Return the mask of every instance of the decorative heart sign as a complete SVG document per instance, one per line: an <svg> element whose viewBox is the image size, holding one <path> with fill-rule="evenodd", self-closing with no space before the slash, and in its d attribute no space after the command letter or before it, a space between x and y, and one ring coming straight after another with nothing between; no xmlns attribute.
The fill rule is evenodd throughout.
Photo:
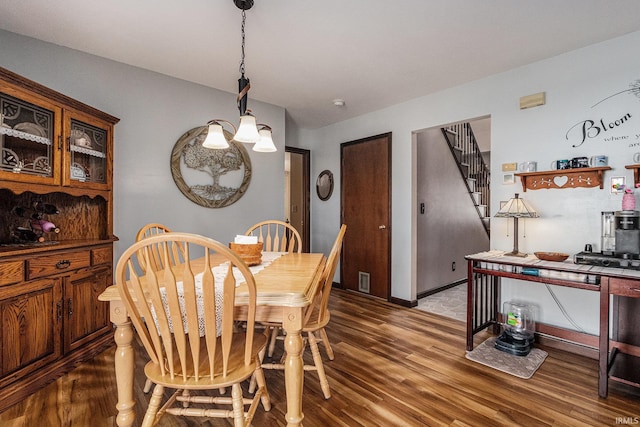
<svg viewBox="0 0 640 427"><path fill-rule="evenodd" d="M566 176L557 176L553 178L554 185L555 184L557 187L562 188L568 181L568 177Z"/></svg>

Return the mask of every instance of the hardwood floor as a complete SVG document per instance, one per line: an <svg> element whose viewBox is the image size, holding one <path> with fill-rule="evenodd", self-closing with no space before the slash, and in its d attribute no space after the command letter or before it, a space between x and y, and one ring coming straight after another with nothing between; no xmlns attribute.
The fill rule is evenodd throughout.
<svg viewBox="0 0 640 427"><path fill-rule="evenodd" d="M327 331L336 355L334 362L326 359L325 368L331 385L332 399L324 400L315 372L306 372L304 387L305 427L354 426L607 426L638 423L640 415L640 391L610 381L609 399L599 399L597 392L597 360L545 347L550 355L531 379L522 380L465 359L464 323L414 309L408 309L340 290L333 290L330 304L332 318ZM111 349L73 371L0 415L0 427L92 427L115 426L116 387ZM257 426L284 426L285 399L283 371L268 370L266 376L273 405L270 413L258 408L253 424ZM166 415L158 426L231 426L229 422L221 420L185 420ZM139 423L149 395L143 394L142 357L138 357L136 388L138 419Z"/></svg>

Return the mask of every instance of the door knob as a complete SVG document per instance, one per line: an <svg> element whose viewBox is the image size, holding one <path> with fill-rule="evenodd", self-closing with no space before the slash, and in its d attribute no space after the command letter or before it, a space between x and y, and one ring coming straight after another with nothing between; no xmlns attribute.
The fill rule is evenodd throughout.
<svg viewBox="0 0 640 427"><path fill-rule="evenodd" d="M386 229L386 226L385 225L381 225L378 227L381 231L382 230Z"/></svg>

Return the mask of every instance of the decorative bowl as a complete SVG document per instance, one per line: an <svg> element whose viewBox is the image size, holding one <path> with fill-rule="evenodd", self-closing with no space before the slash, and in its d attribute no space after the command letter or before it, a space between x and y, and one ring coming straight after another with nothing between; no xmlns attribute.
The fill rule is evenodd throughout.
<svg viewBox="0 0 640 427"><path fill-rule="evenodd" d="M565 260L569 257L569 255L565 253L551 252L534 252L534 254L538 259L548 261L554 261L561 262Z"/></svg>

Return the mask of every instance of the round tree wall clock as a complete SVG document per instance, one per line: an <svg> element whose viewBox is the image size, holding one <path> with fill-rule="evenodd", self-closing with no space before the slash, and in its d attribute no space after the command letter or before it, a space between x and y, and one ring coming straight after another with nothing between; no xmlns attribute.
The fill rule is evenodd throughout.
<svg viewBox="0 0 640 427"><path fill-rule="evenodd" d="M225 149L210 149L202 146L208 130L207 126L201 126L190 130L181 136L173 147L171 158L171 170L174 181L179 189L188 199L201 206L212 208L219 208L231 205L242 197L248 188L251 178L251 164L249 154L243 145L233 140L231 134L225 131L225 136L229 143L229 147Z"/></svg>

